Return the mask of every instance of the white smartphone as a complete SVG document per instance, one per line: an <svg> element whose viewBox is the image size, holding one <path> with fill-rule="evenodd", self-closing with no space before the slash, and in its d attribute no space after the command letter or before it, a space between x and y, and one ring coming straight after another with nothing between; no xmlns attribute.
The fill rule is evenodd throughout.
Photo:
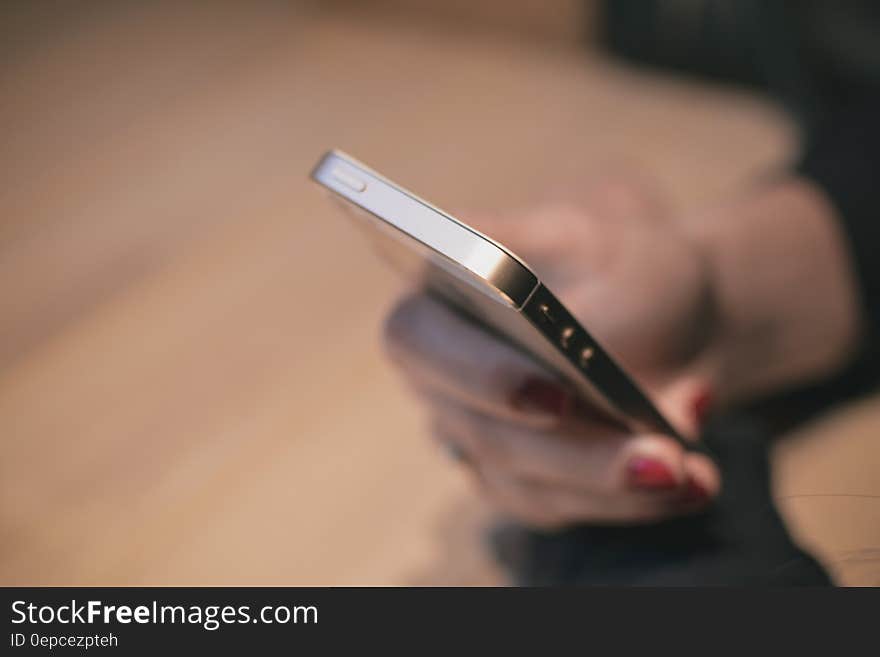
<svg viewBox="0 0 880 657"><path fill-rule="evenodd" d="M524 262L499 243L412 194L346 154L334 149L323 156L310 174L313 180L328 190L350 212L381 255L412 282L422 286L464 314L515 345L564 378L597 409L635 432L660 432L671 436L690 449L704 449L698 444L685 441L629 375L616 362L557 299Z"/></svg>

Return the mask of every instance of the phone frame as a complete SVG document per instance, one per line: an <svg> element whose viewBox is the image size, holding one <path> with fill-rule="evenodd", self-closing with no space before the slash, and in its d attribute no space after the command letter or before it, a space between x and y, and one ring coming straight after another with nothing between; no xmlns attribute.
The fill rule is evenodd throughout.
<svg viewBox="0 0 880 657"><path fill-rule="evenodd" d="M482 293L526 319L533 330L540 334L542 343L531 337L510 340L533 355L571 382L607 415L635 431L661 432L672 437L688 449L706 452L704 444L687 440L659 411L639 386L550 291L528 265L503 245L401 187L340 150L331 150L321 158L311 173L311 179L374 220L373 224L406 238L408 245L430 255L443 269L481 289ZM490 323L496 331L508 338L512 321L501 320ZM460 306L455 299L442 295L455 306Z"/></svg>

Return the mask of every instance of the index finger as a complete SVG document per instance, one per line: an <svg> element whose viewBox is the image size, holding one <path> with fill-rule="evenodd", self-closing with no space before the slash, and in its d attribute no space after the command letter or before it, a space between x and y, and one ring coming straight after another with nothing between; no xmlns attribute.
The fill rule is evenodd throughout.
<svg viewBox="0 0 880 657"><path fill-rule="evenodd" d="M543 426L556 425L572 412L575 399L574 391L557 376L521 351L467 319L444 304L424 294L417 294L401 301L386 320L384 335L386 348L389 354L420 387L426 387L475 409L494 416Z"/></svg>

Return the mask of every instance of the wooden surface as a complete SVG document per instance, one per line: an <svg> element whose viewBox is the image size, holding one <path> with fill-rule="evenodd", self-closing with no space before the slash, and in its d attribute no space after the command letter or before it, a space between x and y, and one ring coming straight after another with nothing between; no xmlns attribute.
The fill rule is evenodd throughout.
<svg viewBox="0 0 880 657"><path fill-rule="evenodd" d="M30 23L4 56L0 217L0 584L305 584L482 583L501 581L486 560L479 533L487 515L458 472L426 440L417 409L403 392L378 351L377 330L397 285L305 175L327 147L340 146L446 207L508 207L552 183L550 160L572 181L612 162L655 168L682 208L716 197L753 169L778 160L792 145L791 131L778 113L746 95L636 74L572 47L438 27L395 24L353 13L327 14L271 3L175 4L162 7L134 5ZM877 493L878 417L872 401L784 445L779 492L802 540L816 546L851 584L879 579L877 566L859 550L880 547L877 499L836 497L805 505L802 493ZM828 433L834 434L835 469L827 470ZM863 455L854 471L844 455Z"/></svg>

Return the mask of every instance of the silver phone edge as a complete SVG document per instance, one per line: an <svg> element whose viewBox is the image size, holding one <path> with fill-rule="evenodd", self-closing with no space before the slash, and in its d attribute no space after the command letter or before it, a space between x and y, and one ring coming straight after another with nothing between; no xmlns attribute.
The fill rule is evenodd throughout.
<svg viewBox="0 0 880 657"><path fill-rule="evenodd" d="M448 240L457 238L451 235L444 241L421 242L457 265L464 267L479 277L517 310L521 310L541 283L538 277L525 262L499 243L453 216L398 185L349 155L336 148L325 153L309 175L314 181L359 205L358 192L333 177L333 165L340 163L376 180L410 199L428 211L440 214L459 228L481 239L485 249L478 253L467 244L462 244L459 250ZM415 221L412 225L396 227L411 236L415 235ZM379 216L389 223L395 219L388 216Z"/></svg>

